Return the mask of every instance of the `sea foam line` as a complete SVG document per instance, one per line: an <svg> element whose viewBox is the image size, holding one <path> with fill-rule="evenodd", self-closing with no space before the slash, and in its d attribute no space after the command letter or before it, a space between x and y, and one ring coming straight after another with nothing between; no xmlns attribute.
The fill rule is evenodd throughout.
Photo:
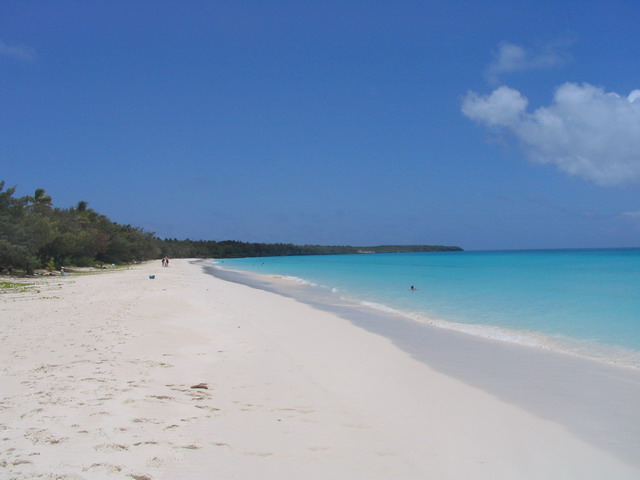
<svg viewBox="0 0 640 480"><path fill-rule="evenodd" d="M517 331L489 325L460 323L434 318L420 312L410 312L397 309L384 304L363 300L346 295L337 288L318 284L302 278L293 276L260 273L224 267L216 266L234 272L268 277L275 280L286 281L327 291L345 301L384 312L402 316L418 323L491 340L511 343L570 355L593 360L607 364L636 369L640 369L640 352L613 345L608 345L586 340L581 340L559 335L550 336L540 333L528 331Z"/></svg>
<svg viewBox="0 0 640 480"><path fill-rule="evenodd" d="M435 327L454 331L486 339L517 344L589 359L608 364L636 369L640 369L640 352L618 346L598 343L593 341L576 339L560 335L551 336L536 332L511 330L490 325L458 323L434 318L418 312L408 312L375 302L355 300L360 305L377 310L402 316L418 323ZM354 299L342 298L353 301Z"/></svg>

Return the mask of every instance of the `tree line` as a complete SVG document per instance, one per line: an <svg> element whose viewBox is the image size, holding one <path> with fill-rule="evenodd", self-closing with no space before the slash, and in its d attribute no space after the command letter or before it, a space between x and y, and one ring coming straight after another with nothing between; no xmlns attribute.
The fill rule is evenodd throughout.
<svg viewBox="0 0 640 480"><path fill-rule="evenodd" d="M280 243L251 243L231 240L223 241L215 241L164 239L162 243L162 250L172 257L183 258L231 258L281 256L353 254L360 253L397 253L418 252L461 251L461 247L451 246L425 245L394 245L372 246L336 246L314 245L300 245Z"/></svg>
<svg viewBox="0 0 640 480"><path fill-rule="evenodd" d="M298 255L440 251L462 250L458 247L419 245L357 247L349 246L300 245L277 243L251 243L231 240L219 241L160 239L152 232L145 232L142 228L119 224L91 209L86 201L81 201L73 208L54 208L51 196L43 189L37 189L32 196L15 197L15 187L5 189L5 182L0 180L0 269L16 268L31 273L37 268L58 269L62 266L95 266L101 264L119 264L160 258L166 256L173 258L225 258Z"/></svg>
<svg viewBox="0 0 640 480"><path fill-rule="evenodd" d="M88 202L80 201L74 208L55 208L52 204L52 197L43 189L37 189L32 196L15 197L16 187L5 189L5 182L0 180L0 268L15 268L31 273L37 268L57 269L63 266L93 266L100 263L125 263L140 260L158 258L161 254L160 243L154 234L130 225L121 225L88 207Z"/></svg>

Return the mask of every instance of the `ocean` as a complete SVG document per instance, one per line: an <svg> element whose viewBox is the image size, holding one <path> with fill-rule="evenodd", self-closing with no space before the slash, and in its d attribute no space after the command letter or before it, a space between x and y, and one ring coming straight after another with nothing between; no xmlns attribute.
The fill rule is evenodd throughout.
<svg viewBox="0 0 640 480"><path fill-rule="evenodd" d="M473 335L554 350L591 358L608 363L640 368L640 249L596 249L588 250L474 251L431 253L373 254L226 259L215 261L220 267L292 278L305 285L369 307L401 314L417 322L464 332Z"/></svg>

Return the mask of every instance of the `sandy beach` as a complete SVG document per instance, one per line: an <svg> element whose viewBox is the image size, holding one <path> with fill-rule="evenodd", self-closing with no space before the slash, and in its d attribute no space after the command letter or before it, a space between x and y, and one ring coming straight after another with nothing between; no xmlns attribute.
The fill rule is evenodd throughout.
<svg viewBox="0 0 640 480"><path fill-rule="evenodd" d="M0 295L0 477L10 479L286 479L640 479L640 373L636 370L603 365L590 361L471 337L426 326L399 323L400 333L388 334L384 321L367 311L329 308L207 275L209 262L202 260L173 260L167 269L158 262L98 274L37 279L30 289Z"/></svg>

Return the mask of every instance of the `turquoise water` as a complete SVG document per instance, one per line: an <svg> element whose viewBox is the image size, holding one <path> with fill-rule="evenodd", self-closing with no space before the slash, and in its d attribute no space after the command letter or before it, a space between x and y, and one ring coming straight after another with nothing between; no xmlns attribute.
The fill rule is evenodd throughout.
<svg viewBox="0 0 640 480"><path fill-rule="evenodd" d="M418 321L477 335L561 350L636 367L640 366L640 249L612 250L474 251L434 253L376 254L228 259L219 264L224 267L292 277L370 306L402 313ZM411 284L418 289L412 292Z"/></svg>

